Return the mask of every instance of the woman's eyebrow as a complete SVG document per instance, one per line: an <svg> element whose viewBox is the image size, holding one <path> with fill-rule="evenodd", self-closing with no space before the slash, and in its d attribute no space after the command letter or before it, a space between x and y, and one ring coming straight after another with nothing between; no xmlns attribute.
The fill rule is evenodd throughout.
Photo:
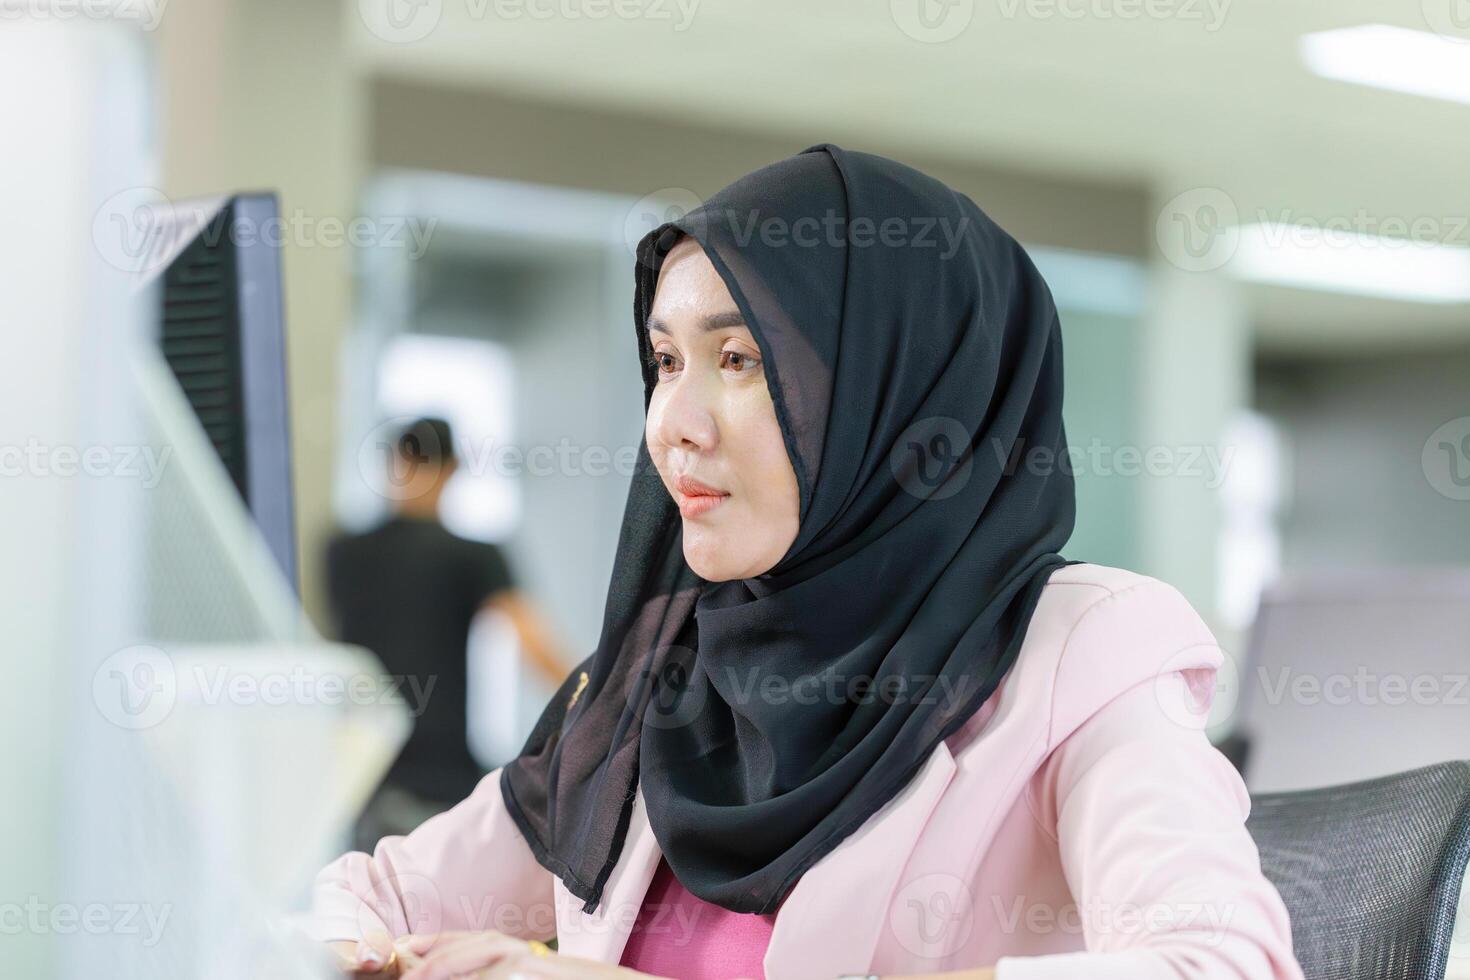
<svg viewBox="0 0 1470 980"><path fill-rule="evenodd" d="M746 322L742 313L736 310L707 315L699 319L698 326L701 331L706 332L730 327L745 326ZM672 335L672 331L666 323L655 315L650 315L645 322L648 332L660 332Z"/></svg>

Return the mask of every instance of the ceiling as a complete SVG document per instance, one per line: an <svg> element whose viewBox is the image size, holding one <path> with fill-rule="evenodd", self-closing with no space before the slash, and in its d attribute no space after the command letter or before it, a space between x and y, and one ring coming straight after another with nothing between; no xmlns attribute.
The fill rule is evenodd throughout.
<svg viewBox="0 0 1470 980"><path fill-rule="evenodd" d="M591 15L598 0L420 0L425 17L407 34L393 34L364 15L352 17L355 50L366 70L543 99L774 133L811 134L857 146L867 139L1034 174L1139 183L1151 188L1160 204L1182 191L1208 187L1224 193L1243 220L1435 220L1470 245L1470 228L1456 230L1455 217L1470 214L1465 173L1470 154L1470 106L1392 93L1315 77L1302 66L1295 45L1304 32L1383 21L1422 30L1439 21L1438 0L1389 4L1349 0L897 0L601 0L605 16ZM1265 340L1286 345L1333 337L1369 348L1411 337L1436 342L1470 340L1470 308L1346 299L1302 290L1251 286L1249 296ZM934 23L956 36L928 42L912 8L920 1L949 16ZM372 0L348 0L359 12Z"/></svg>

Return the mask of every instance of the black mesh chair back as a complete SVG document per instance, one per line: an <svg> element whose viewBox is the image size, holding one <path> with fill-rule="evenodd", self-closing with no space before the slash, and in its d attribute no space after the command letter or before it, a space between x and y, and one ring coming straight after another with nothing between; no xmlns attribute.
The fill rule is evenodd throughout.
<svg viewBox="0 0 1470 980"><path fill-rule="evenodd" d="M1247 826L1259 848L1263 870L1280 892L1290 914L1296 955L1308 980L1440 980L1444 978L1460 892L1470 850L1470 761L1441 763L1377 779L1307 790L1254 796Z"/></svg>

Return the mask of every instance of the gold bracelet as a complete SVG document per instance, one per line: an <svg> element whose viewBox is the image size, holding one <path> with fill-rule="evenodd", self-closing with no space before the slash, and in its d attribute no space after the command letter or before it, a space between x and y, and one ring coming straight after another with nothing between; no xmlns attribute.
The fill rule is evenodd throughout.
<svg viewBox="0 0 1470 980"><path fill-rule="evenodd" d="M548 945L540 941L534 940L529 940L528 945L533 954L539 957L551 955L551 951Z"/></svg>

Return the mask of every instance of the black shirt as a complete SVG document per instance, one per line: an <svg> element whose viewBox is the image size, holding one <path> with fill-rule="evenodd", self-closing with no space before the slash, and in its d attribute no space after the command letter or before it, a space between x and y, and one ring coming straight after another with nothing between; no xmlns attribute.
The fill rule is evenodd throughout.
<svg viewBox="0 0 1470 980"><path fill-rule="evenodd" d="M467 638L473 616L488 597L513 585L511 572L500 550L494 545L459 538L434 520L395 517L367 533L337 536L327 547L328 594L341 640L370 649L383 663L387 673L402 682L399 689L415 716L412 733L385 780L431 800L453 803L468 795L484 771L469 751L467 739Z"/></svg>

